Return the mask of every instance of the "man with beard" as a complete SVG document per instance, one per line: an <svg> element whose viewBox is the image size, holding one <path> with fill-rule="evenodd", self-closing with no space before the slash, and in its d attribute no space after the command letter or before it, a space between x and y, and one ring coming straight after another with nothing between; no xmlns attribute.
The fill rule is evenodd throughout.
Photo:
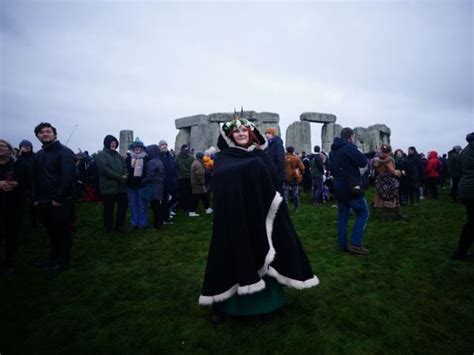
<svg viewBox="0 0 474 355"><path fill-rule="evenodd" d="M50 275L63 271L69 267L72 245L71 232L69 226L71 211L73 207L73 197L75 177L75 166L74 153L58 141L56 128L49 123L42 122L34 128L35 135L42 144L42 149L35 155L33 167L34 174L32 186L32 199L37 207L40 218L48 233L50 241L50 255L48 260L37 264L37 266L48 266Z"/></svg>

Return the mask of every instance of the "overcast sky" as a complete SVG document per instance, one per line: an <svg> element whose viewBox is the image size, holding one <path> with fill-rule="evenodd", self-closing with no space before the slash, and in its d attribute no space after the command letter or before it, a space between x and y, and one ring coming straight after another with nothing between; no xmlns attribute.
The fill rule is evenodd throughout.
<svg viewBox="0 0 474 355"><path fill-rule="evenodd" d="M394 148L416 145L420 151L434 150L445 152L458 143L464 147L466 133L474 131L473 1L347 1L291 3L247 2L188 2L170 3L150 1L133 2L63 1L16 1L1 0L0 5L1 74L0 79L0 138L5 138L16 146L23 137L33 141L36 151L40 146L33 134L34 125L47 120L57 127L60 139L64 144L77 125L68 146L75 151L79 148L93 152L101 148L105 134L119 135L120 129L132 129L147 145L165 138L172 147L177 134L173 119L202 113L231 112L234 108L278 113L283 131L305 111L333 113L340 125L353 127L384 123L392 129L391 141ZM313 144L320 143L320 125L312 124Z"/></svg>

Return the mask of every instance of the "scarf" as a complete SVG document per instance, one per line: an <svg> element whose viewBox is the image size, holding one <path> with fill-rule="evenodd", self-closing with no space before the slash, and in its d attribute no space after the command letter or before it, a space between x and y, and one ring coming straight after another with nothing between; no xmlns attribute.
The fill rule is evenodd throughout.
<svg viewBox="0 0 474 355"><path fill-rule="evenodd" d="M129 153L131 154L131 167L135 169L134 170L133 176L136 177L140 177L143 175L144 161L144 157L146 156L146 152L142 151L139 155L133 152Z"/></svg>

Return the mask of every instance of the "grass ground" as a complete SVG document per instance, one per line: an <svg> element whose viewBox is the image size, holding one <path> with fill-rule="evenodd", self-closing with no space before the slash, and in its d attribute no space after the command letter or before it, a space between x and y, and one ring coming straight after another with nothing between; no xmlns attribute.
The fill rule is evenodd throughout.
<svg viewBox="0 0 474 355"><path fill-rule="evenodd" d="M40 270L33 268L30 263L45 257L49 251L45 231L32 231L26 222L16 275L0 279L0 354L76 354L237 353L299 353L368 354L379 353L420 354L472 354L474 350L474 266L472 262L453 261L449 258L455 248L465 216L462 205L452 203L444 193L439 201L424 200L419 208L408 207L403 210L411 216L407 222L381 223L372 213L365 236L365 245L372 253L367 257L339 253L336 248L336 209L329 204L319 208L311 207L308 195L304 195L301 213L291 215L316 274L321 282L318 287L305 291L286 290L286 304L271 320L263 321L254 318L230 319L217 328L209 322L209 308L198 305L210 236L211 216L190 219L179 212L173 225L164 226L163 231L131 232L125 236L114 237L103 235L101 224L101 205L77 204L79 228L75 237L73 251L73 268L50 280L45 279Z"/></svg>

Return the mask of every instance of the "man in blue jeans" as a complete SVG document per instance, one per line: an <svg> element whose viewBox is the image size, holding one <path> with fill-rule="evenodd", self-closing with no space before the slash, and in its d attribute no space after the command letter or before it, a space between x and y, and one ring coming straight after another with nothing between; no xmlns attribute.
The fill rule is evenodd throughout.
<svg viewBox="0 0 474 355"><path fill-rule="evenodd" d="M331 171L334 178L334 189L335 197L338 202L338 242L340 251L349 251L356 254L363 255L368 255L369 251L363 247L363 236L369 215L368 206L363 192L360 171L359 169L367 166L367 157L354 145L355 137L354 131L350 128L346 127L341 132L340 137L336 137L331 147L330 157L331 165ZM348 244L347 237L347 225L351 209L356 214L356 220L352 231L351 242L352 243Z"/></svg>

